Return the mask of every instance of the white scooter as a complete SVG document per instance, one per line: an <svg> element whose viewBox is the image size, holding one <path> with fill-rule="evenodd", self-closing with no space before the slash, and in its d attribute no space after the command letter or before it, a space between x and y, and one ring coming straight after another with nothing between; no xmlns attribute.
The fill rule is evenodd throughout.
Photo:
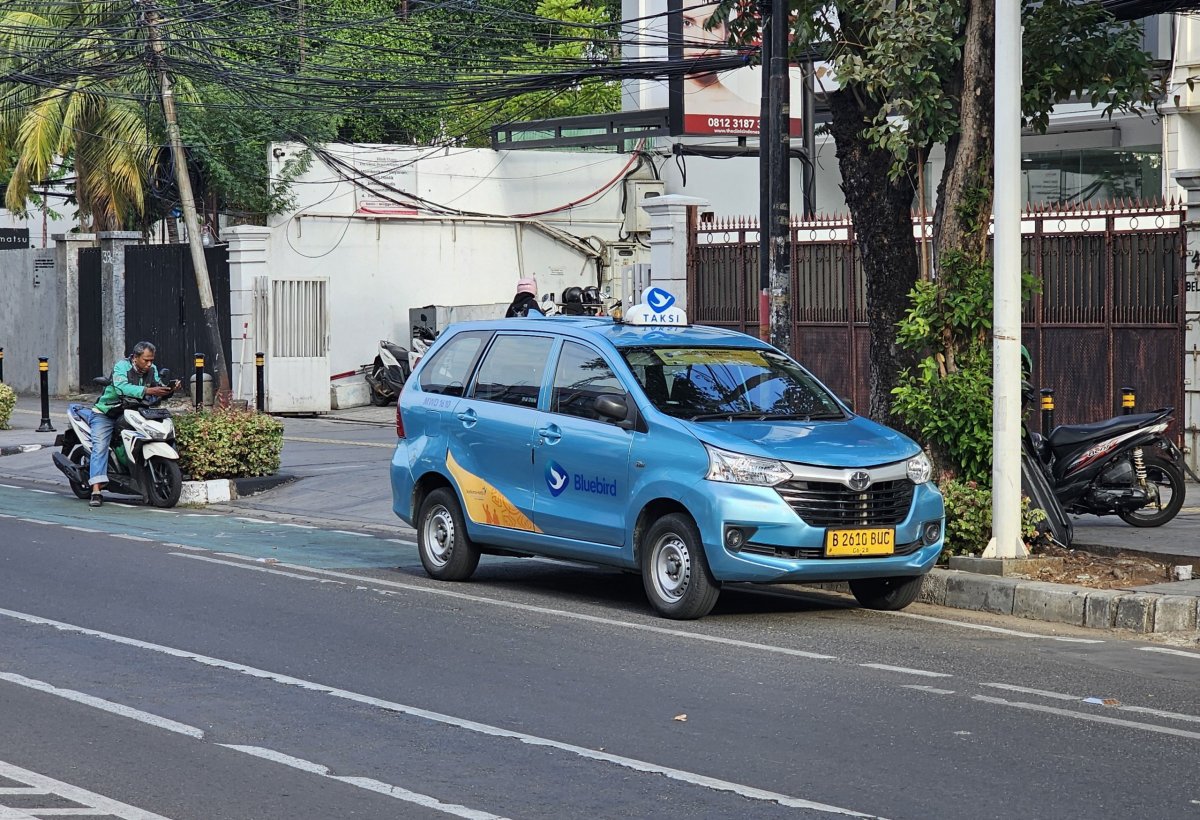
<svg viewBox="0 0 1200 820"><path fill-rule="evenodd" d="M370 389L370 400L373 405L382 407L397 398L411 371L410 360L411 356L410 351L395 343L387 340L380 340L377 355L372 364L366 367L365 376Z"/></svg>
<svg viewBox="0 0 1200 820"><path fill-rule="evenodd" d="M122 402L121 416L116 421L109 453L107 473L109 481L105 491L141 496L144 502L163 509L175 506L181 494L182 477L170 410L152 406L149 401L124 398ZM89 468L92 450L90 425L76 412L77 405L73 405L69 413L70 427L55 438L55 446L62 449L52 455L54 464L67 478L74 494L81 499L90 498ZM111 380L103 378L93 380L96 384L107 385Z"/></svg>

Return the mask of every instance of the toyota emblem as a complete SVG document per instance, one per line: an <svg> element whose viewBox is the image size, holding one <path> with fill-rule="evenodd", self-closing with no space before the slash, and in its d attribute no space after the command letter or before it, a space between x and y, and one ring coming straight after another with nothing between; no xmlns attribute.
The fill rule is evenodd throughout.
<svg viewBox="0 0 1200 820"><path fill-rule="evenodd" d="M849 478L848 485L853 491L863 491L871 484L871 478L870 473L860 470L853 473Z"/></svg>

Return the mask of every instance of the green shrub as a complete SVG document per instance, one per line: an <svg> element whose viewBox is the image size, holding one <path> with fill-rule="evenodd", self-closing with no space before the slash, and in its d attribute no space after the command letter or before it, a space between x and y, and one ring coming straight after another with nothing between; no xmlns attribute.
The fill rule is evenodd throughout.
<svg viewBox="0 0 1200 820"><path fill-rule="evenodd" d="M195 480L268 475L278 471L283 443L283 425L271 416L250 411L230 410L182 413L174 418L182 471Z"/></svg>
<svg viewBox="0 0 1200 820"><path fill-rule="evenodd" d="M9 429L9 420L16 403L16 393L7 385L0 382L0 429Z"/></svg>
<svg viewBox="0 0 1200 820"><path fill-rule="evenodd" d="M942 482L940 488L944 499L946 515L945 545L943 555L981 553L991 539L992 494L990 489L975 482L952 479ZM1042 509L1031 507L1029 497L1022 497L1022 538L1031 550L1042 545L1045 539L1038 529L1038 524L1046 518Z"/></svg>

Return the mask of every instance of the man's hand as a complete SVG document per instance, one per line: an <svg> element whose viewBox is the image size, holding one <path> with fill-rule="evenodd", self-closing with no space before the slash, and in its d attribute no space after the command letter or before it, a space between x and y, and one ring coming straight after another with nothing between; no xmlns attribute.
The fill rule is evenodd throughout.
<svg viewBox="0 0 1200 820"><path fill-rule="evenodd" d="M172 390L168 387L162 386L147 387L145 391L146 395L156 397L165 397L171 395Z"/></svg>

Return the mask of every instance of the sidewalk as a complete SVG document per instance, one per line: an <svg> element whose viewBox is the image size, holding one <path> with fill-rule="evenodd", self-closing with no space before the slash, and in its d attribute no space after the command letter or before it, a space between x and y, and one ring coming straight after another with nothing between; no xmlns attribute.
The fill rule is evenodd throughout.
<svg viewBox="0 0 1200 820"><path fill-rule="evenodd" d="M230 512L254 511L293 521L412 537L412 531L392 513L389 473L390 458L395 444L394 407L366 407L331 412L321 417L281 419L285 426L281 471L295 477L293 481L219 507ZM936 569L922 599L941 605L1082 625L1121 625L1140 631L1156 631L1155 598L1169 597L1173 608L1190 609L1180 628L1195 629L1200 580L1157 585L1152 592L1113 592ZM1100 553L1128 550L1171 564L1192 563L1200 575L1200 486L1188 484L1190 502L1174 520L1161 528L1134 529L1115 518L1087 516L1075 518L1075 548ZM55 435L65 429L67 400L51 401L51 421L57 432L39 434L40 406L36 398L22 396L10 422L12 429L0 432L0 477L62 486L65 480L51 462L50 451ZM1087 616L1088 599L1105 608L1094 616L1102 623L1091 624ZM1117 613L1122 595L1130 599L1128 617L1118 624ZM1158 618L1159 628L1175 621L1165 615ZM47 448L21 451L31 445ZM1191 604L1175 600L1186 595ZM1059 591L1041 589L1059 586Z"/></svg>

